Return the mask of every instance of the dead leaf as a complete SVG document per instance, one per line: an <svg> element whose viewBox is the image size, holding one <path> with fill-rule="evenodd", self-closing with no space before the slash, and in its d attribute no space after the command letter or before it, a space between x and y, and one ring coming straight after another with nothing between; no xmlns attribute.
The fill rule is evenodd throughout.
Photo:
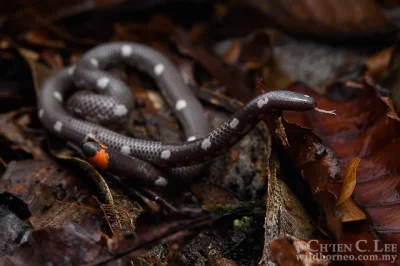
<svg viewBox="0 0 400 266"><path fill-rule="evenodd" d="M22 1L17 4L15 3L10 4L5 4L1 5L2 15L8 15L19 11L25 9L33 9L39 13L49 18L50 17L54 19L62 17L66 15L71 15L74 13L78 13L88 9L91 5L93 9L93 5L88 1L73 0L66 2L52 2L47 5L43 5L37 2L27 0L29 1Z"/></svg>
<svg viewBox="0 0 400 266"><path fill-rule="evenodd" d="M342 186L342 190L337 201L336 206L337 206L349 199L353 192L356 184L356 175L357 167L359 164L361 160L360 158L353 158L349 163L347 167Z"/></svg>
<svg viewBox="0 0 400 266"><path fill-rule="evenodd" d="M234 205L240 202L237 196L233 192L226 189L225 188L210 184L199 184L201 185L194 184L192 186L192 190L197 197L203 201L203 208L212 209L217 203L220 207L224 208L224 204L226 207L226 209L231 209L230 205Z"/></svg>
<svg viewBox="0 0 400 266"><path fill-rule="evenodd" d="M365 65L366 65L368 69L366 73L368 75L374 78L374 79L378 79L384 72L388 67L389 66L393 51L394 51L394 47L389 47L367 58L366 62L365 60Z"/></svg>
<svg viewBox="0 0 400 266"><path fill-rule="evenodd" d="M398 42L392 49L392 53L390 55L390 62L382 75L380 80L380 84L389 92L391 92L391 97L394 107L398 113L400 109L400 81L399 77L400 69L400 46Z"/></svg>
<svg viewBox="0 0 400 266"><path fill-rule="evenodd" d="M369 247L373 251L374 238L378 234L380 238L379 246L385 243L399 243L397 230L399 224L394 221L399 221L398 217L400 205L398 203L399 193L396 188L398 181L398 163L397 156L399 139L400 120L393 111L387 99L380 96L373 81L366 76L362 82L363 89L359 92L357 96L347 100L337 101L316 94L306 90L303 86L301 92L312 94L317 100L318 106L324 109L336 108L337 116L329 116L313 113L307 116L308 121L323 140L324 144L335 152L339 162L340 172L344 174L346 165L355 157L362 158L357 168L357 181L352 196L356 204L362 208L368 220L358 222L357 229L351 227L351 222L343 225L344 231L343 240L347 243L354 243L354 239L366 239ZM347 219L358 219L364 217L356 208L348 207L355 217ZM296 116L301 114L292 114Z"/></svg>
<svg viewBox="0 0 400 266"><path fill-rule="evenodd" d="M78 38L72 35L61 27L56 24L51 22L51 18L46 18L41 14L38 13L37 10L30 8L19 10L14 13L5 20L3 26L3 32L12 37L16 39L25 33L31 30L38 30L42 32L42 34L47 34L52 36L59 41L63 41L67 43L66 48L72 48L68 45L79 46L84 46L89 47L98 44L98 41L88 38ZM57 14L50 14L53 16L57 16Z"/></svg>
<svg viewBox="0 0 400 266"><path fill-rule="evenodd" d="M339 205L337 207L339 211L344 214L343 215L342 222L350 222L354 221L365 220L366 216L364 212L357 206L351 198L348 198L348 199Z"/></svg>
<svg viewBox="0 0 400 266"><path fill-rule="evenodd" d="M341 213L336 210L336 202L339 192L340 187L336 183L340 176L340 174L335 155L330 149L322 145L321 141L312 130L288 122L284 119L279 120L268 118L263 120L268 124L275 134L280 134L285 133L285 136L276 136L278 140L287 138L289 145L285 145L281 143L295 167L300 171L301 175L308 184L309 192L320 207L323 213L325 224L328 229L337 241L340 242L342 237L342 232ZM295 190L306 189L298 184L296 187L291 188ZM276 128L281 128L285 130L276 130Z"/></svg>
<svg viewBox="0 0 400 266"><path fill-rule="evenodd" d="M286 235L284 238L280 238L276 239L271 242L271 256L274 261L279 265L305 265L310 266L325 265L329 265L330 261L319 257L317 252L313 251L310 246L306 241L302 240L290 235Z"/></svg>
<svg viewBox="0 0 400 266"><path fill-rule="evenodd" d="M40 86L45 79L49 74L50 71L48 67L39 62L38 63L39 58L39 54L36 53L30 50L23 48L19 48L19 51L26 61L31 69L33 81L36 93L38 93L40 88Z"/></svg>
<svg viewBox="0 0 400 266"><path fill-rule="evenodd" d="M264 66L271 57L274 38L273 32L265 29L252 32L240 40L238 39L233 40L229 48L225 52L223 56L223 60L227 63L231 65L238 65L242 68L246 70L255 70L259 69Z"/></svg>
<svg viewBox="0 0 400 266"><path fill-rule="evenodd" d="M268 191L266 205L267 209L264 227L265 229L263 254L259 265L269 265L274 259L273 251L274 239L282 237L288 234L307 239L312 238L315 231L312 225L311 218L295 195L285 183L282 174L278 172L278 162L275 156L271 155L267 168L268 186Z"/></svg>
<svg viewBox="0 0 400 266"><path fill-rule="evenodd" d="M34 229L40 229L51 226L54 227L61 227L67 222L71 220L80 221L86 214L93 212L85 209L74 207L56 202L59 200L69 202L74 202L81 205L96 207L91 200L91 195L88 190L78 185L77 180L71 175L61 168L61 166L49 160L24 160L26 161L13 162L9 164L7 170L1 180L0 187L0 191L7 191L21 198L28 206L31 216L29 219L32 224Z"/></svg>
<svg viewBox="0 0 400 266"><path fill-rule="evenodd" d="M91 164L84 160L75 156L67 150L56 151L51 149L50 151L59 161L72 168L76 168L78 173L89 182L91 181L97 188L93 193L100 196L102 200L99 200L95 197L92 198L96 201L96 205L90 205L96 207L98 211L102 211L105 217L103 217L109 226L112 234L115 228L118 228L127 232L135 233L136 227L135 228L136 219L143 210L138 203L133 201L125 194L123 189L115 188L110 188L106 180Z"/></svg>
<svg viewBox="0 0 400 266"><path fill-rule="evenodd" d="M265 18L271 20L282 28L293 32L317 35L317 36L336 37L372 36L382 34L382 32L394 31L394 27L383 12L381 10L379 5L373 0L366 0L362 1L354 0L331 0L325 1L313 0L309 1L287 0L284 1L276 0L263 1L251 0L249 1L238 1L256 9L264 14Z"/></svg>
<svg viewBox="0 0 400 266"><path fill-rule="evenodd" d="M237 68L231 69L227 69L221 65L219 59L210 53L203 47L192 43L187 33L183 29L179 29L175 34L172 39L177 45L179 49L182 53L187 55L191 57L201 64L208 72L211 75L218 79L218 80L226 89L229 95L241 101L246 101L250 99L252 95L251 91L245 83L243 79L243 73Z"/></svg>
<svg viewBox="0 0 400 266"><path fill-rule="evenodd" d="M32 109L21 109L16 111L4 114L0 114L0 134L6 143L8 147L16 153L17 157L14 157L14 159L21 158L29 159L31 158L42 159L47 157L43 151L37 145L36 140L30 133L27 127L30 121L29 114L32 113ZM0 156L4 158L4 159L9 158L6 161L12 160L13 156L7 155L0 151ZM21 153L22 150L25 153Z"/></svg>
<svg viewBox="0 0 400 266"><path fill-rule="evenodd" d="M99 220L87 218L85 226L79 225L73 222L67 222L63 228L54 228L48 227L33 232L25 245L19 247L14 254L0 258L0 264L5 265L44 265L48 264L59 265L65 265L67 259L69 264L78 265L85 264L92 261L96 258L105 253L100 241L101 237Z"/></svg>

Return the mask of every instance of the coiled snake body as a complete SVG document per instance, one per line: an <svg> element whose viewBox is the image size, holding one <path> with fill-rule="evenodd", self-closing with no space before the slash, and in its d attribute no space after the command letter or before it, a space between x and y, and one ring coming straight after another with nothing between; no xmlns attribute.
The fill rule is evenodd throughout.
<svg viewBox="0 0 400 266"><path fill-rule="evenodd" d="M200 103L185 83L172 62L160 53L144 45L127 42L114 42L96 47L85 54L76 65L68 67L50 76L43 84L38 99L38 115L45 128L56 135L83 146L83 150L89 161L99 168L127 177L131 177L140 182L164 186L171 181L188 181L195 177L201 169L203 163L223 153L242 138L269 112L279 110L307 111L315 107L315 100L311 97L303 94L287 91L272 91L261 95L253 99L242 108L233 114L231 118L212 131ZM177 115L187 136L187 141L180 143L167 143L131 138L115 132L100 125L114 123L127 117L133 106L132 96L126 84L114 75L105 71L107 67L122 63L127 63L145 72L154 78L162 93ZM97 139L108 148L94 142L87 142L90 137ZM86 87L92 90L81 90ZM67 108L63 107L66 100Z"/></svg>

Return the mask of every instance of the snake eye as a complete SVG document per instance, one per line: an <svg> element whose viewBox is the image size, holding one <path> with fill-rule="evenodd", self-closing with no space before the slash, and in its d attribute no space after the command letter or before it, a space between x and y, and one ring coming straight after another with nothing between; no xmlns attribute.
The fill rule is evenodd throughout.
<svg viewBox="0 0 400 266"><path fill-rule="evenodd" d="M295 100L298 104L299 110L309 110L315 107L316 106L316 102L314 98L308 95L304 94L297 93L296 96L297 97L294 97Z"/></svg>
<svg viewBox="0 0 400 266"><path fill-rule="evenodd" d="M313 107L315 107L316 103L315 99L312 97L308 95L304 94L303 96L304 98L304 102Z"/></svg>

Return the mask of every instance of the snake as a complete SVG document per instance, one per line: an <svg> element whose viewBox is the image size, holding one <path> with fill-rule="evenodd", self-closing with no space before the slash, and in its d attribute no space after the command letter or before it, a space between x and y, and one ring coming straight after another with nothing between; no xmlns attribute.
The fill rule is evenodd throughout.
<svg viewBox="0 0 400 266"><path fill-rule="evenodd" d="M174 63L160 52L146 45L132 42L111 42L99 45L89 50L74 64L57 71L48 76L41 86L37 102L39 119L46 130L81 147L86 159L97 168L141 183L163 187L171 183L190 182L199 174L205 163L226 152L239 141L259 122L272 112L287 110L298 111L309 111L317 105L315 99L309 95L285 90L273 90L255 97L235 112L231 117L214 129L212 129L200 102L186 83ZM126 64L149 76L155 81L167 103L171 106L183 129L186 141L172 143L141 139L127 136L112 129L118 125L125 125L134 106L133 96L129 87L119 76L109 70L111 67Z"/></svg>

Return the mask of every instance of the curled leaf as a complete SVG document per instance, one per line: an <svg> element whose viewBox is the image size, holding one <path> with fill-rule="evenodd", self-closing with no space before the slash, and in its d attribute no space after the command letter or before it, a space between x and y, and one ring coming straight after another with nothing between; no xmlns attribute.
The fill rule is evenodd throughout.
<svg viewBox="0 0 400 266"><path fill-rule="evenodd" d="M340 205L336 207L343 213L342 222L346 222L362 220L366 219L366 215L365 214L354 202L351 198L348 198L347 200L340 204Z"/></svg>
<svg viewBox="0 0 400 266"><path fill-rule="evenodd" d="M340 194L337 202L336 205L337 206L343 203L347 200L349 199L353 192L356 184L356 175L357 167L359 164L361 160L360 158L354 158L349 162L344 178L341 194Z"/></svg>

